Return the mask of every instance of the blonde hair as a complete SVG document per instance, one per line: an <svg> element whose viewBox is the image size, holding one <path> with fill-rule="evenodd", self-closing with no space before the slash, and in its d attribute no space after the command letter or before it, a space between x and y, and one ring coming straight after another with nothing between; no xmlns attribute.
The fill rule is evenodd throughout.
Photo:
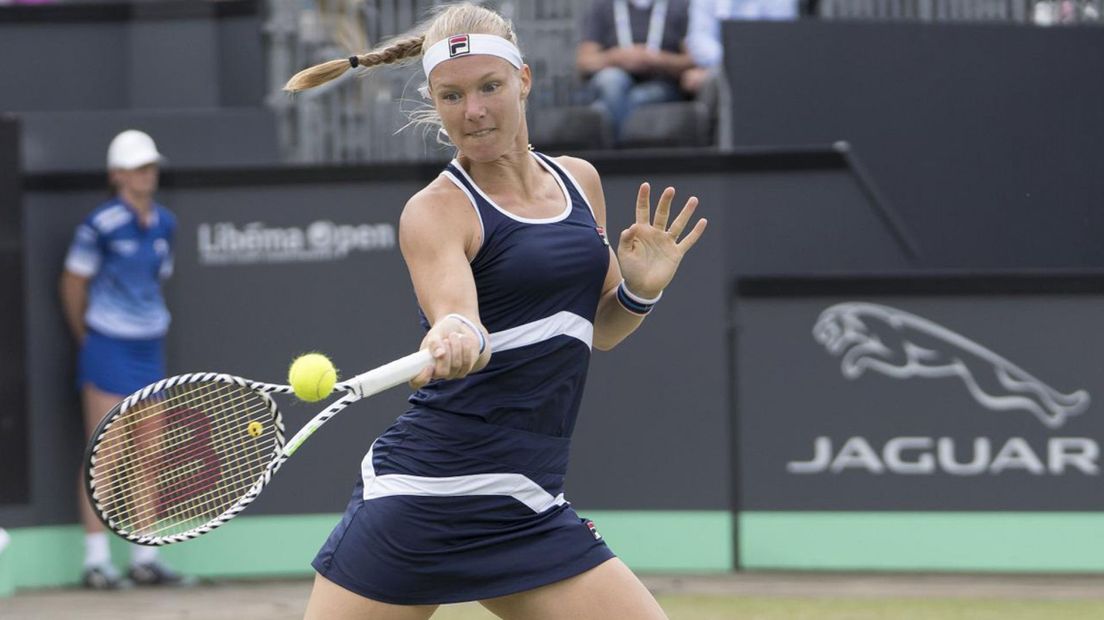
<svg viewBox="0 0 1104 620"><path fill-rule="evenodd" d="M421 57L424 51L437 42L453 34L490 34L502 37L517 45L518 41L511 22L493 11L467 1L439 7L436 14L409 32L394 38L366 53L339 60L328 61L301 71L291 78L283 89L293 93L316 87L342 76L348 70L355 67L373 68L381 65L405 63Z"/></svg>

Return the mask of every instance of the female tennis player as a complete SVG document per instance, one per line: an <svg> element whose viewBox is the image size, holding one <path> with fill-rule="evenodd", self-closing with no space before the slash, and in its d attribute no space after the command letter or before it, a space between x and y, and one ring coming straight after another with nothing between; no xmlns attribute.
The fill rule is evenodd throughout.
<svg viewBox="0 0 1104 620"><path fill-rule="evenodd" d="M532 82L510 22L490 10L466 3L447 6L417 34L402 37L370 53L309 68L289 80L288 90L299 91L333 79L351 67L368 67L420 58L428 81L428 96L457 155L440 176L409 200L400 219L400 242L428 332L421 344L436 360L413 381L412 407L370 446L347 511L312 563L317 572L306 618L419 619L431 617L438 604L477 600L498 616L510 619L663 618L665 614L648 591L604 543L593 524L579 517L562 495L570 442L586 376L591 347L611 349L639 326L707 225L702 219L680 240L697 204L693 197L669 224L674 189L665 189L651 218L649 185L640 186L634 224L621 234L617 254L610 251L604 231L605 204L598 172L587 162L569 157L551 158L529 150L525 108Z"/></svg>
<svg viewBox="0 0 1104 620"><path fill-rule="evenodd" d="M128 394L165 376L163 342L171 318L162 297L161 283L172 274L172 246L176 223L174 214L154 201L162 158L152 138L144 132L129 129L117 135L108 147L107 166L115 196L90 213L76 230L60 281L60 294L67 324L80 347L77 382L81 395L86 432L90 434L108 411ZM89 507L82 483L78 501L86 534L83 584L91 589L114 589L134 583L141 585L180 585L192 582L159 562L156 547L133 546L128 580L118 573L111 563L106 531Z"/></svg>

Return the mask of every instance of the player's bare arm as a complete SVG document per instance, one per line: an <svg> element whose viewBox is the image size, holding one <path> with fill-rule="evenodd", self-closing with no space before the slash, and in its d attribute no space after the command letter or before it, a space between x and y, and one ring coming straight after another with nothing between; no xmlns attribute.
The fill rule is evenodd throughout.
<svg viewBox="0 0 1104 620"><path fill-rule="evenodd" d="M490 358L489 336L479 319L478 300L470 263L482 240L477 216L462 194L439 178L409 200L400 219L399 236L401 250L408 267L419 304L432 326L421 343L421 348L429 350L436 364L413 379L410 386L418 389L433 378L456 379L483 368ZM482 337L473 332L472 325L481 332ZM451 315L467 318L471 325L459 318ZM480 342L485 346L480 354Z"/></svg>

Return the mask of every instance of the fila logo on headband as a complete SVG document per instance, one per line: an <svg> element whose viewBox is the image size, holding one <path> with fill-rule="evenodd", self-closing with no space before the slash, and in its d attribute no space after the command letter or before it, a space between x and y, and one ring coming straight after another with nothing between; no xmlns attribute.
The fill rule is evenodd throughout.
<svg viewBox="0 0 1104 620"><path fill-rule="evenodd" d="M449 58L453 58L457 56L467 54L471 52L469 37L470 36L466 34L451 36L448 41L449 54Z"/></svg>

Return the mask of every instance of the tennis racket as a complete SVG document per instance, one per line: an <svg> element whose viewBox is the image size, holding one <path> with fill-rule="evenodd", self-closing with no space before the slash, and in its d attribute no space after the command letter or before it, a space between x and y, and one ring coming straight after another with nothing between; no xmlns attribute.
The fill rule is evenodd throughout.
<svg viewBox="0 0 1104 620"><path fill-rule="evenodd" d="M307 423L287 442L281 415L271 394L292 394L291 386L258 382L221 373L190 373L164 379L135 392L116 405L97 426L86 451L84 479L91 505L107 528L132 542L144 545L164 545L188 540L210 532L241 512L252 503L287 459L325 422L354 402L409 381L433 361L425 349L336 384L335 390L346 392Z"/></svg>

